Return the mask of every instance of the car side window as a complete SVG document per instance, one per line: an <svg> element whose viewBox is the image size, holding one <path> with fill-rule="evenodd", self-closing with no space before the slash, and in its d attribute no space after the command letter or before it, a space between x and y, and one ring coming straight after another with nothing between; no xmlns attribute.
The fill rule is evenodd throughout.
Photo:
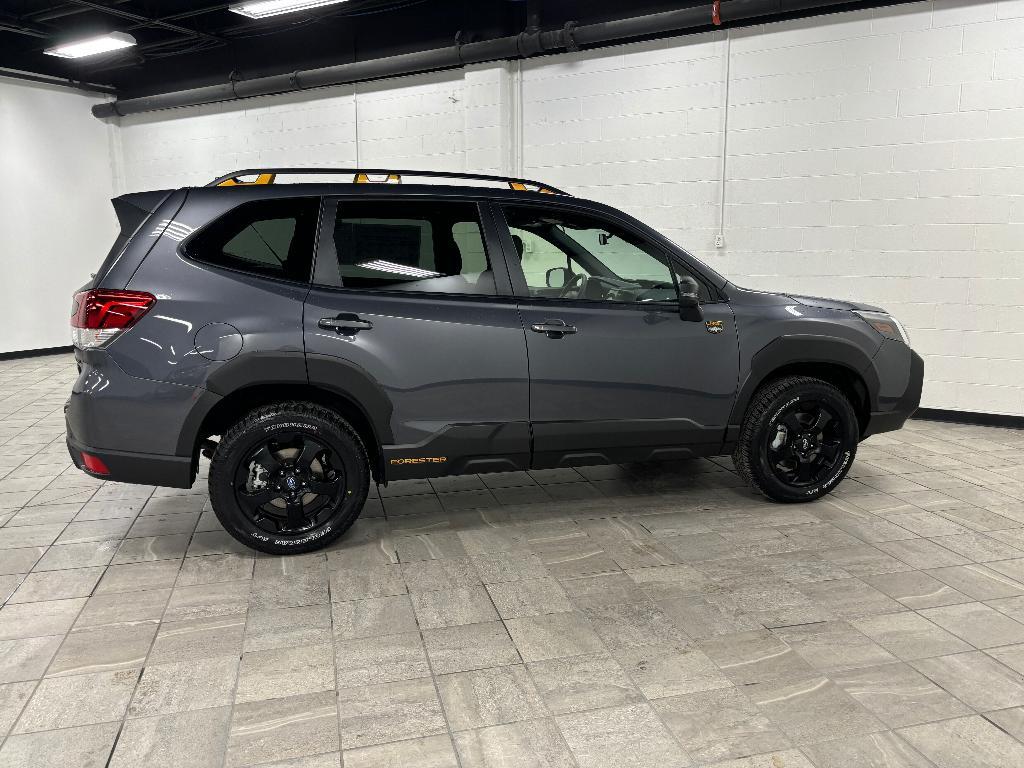
<svg viewBox="0 0 1024 768"><path fill-rule="evenodd" d="M675 302L677 298L677 278L670 269L668 260L659 248L616 223L586 214L523 206L504 206L503 210L522 269L530 296L537 298L553 298L624 303Z"/></svg>
<svg viewBox="0 0 1024 768"><path fill-rule="evenodd" d="M188 257L200 262L265 276L300 281L309 281L315 231L319 207L319 198L285 198L252 201L244 203L222 215L187 242L184 250Z"/></svg>
<svg viewBox="0 0 1024 768"><path fill-rule="evenodd" d="M483 237L477 206L472 203L439 201L375 200L369 201L338 200L333 219L328 221L322 236L321 257L315 280L323 284L356 289L460 294L495 295L496 288Z"/></svg>

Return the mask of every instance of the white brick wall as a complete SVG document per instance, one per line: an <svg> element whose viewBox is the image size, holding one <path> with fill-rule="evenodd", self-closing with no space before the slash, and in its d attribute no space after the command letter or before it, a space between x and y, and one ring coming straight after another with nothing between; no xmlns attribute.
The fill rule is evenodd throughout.
<svg viewBox="0 0 1024 768"><path fill-rule="evenodd" d="M1024 415L1024 37L1024 0L935 0L882 9L861 11L612 48L285 96L125 118L121 121L119 169L129 190L205 182L227 169L263 165L384 165L521 173L621 207L650 222L742 285L858 299L886 306L904 320L927 364L924 406ZM726 248L713 248L723 221Z"/></svg>

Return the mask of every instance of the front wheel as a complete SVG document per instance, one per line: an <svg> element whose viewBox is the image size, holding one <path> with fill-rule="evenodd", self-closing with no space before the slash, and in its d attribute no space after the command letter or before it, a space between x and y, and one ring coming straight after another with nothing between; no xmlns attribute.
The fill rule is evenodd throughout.
<svg viewBox="0 0 1024 768"><path fill-rule="evenodd" d="M817 499L831 491L845 476L854 460L859 438L859 426L856 414L848 399L834 386L822 380L804 376L788 376L766 384L755 395L746 414L733 460L739 475L753 488L779 502L799 502Z"/></svg>
<svg viewBox="0 0 1024 768"><path fill-rule="evenodd" d="M214 512L225 529L242 544L270 554L297 554L318 549L337 539L351 526L361 511L368 492L370 476L368 459L362 441L347 423L330 410L311 403L288 402L256 408L226 432L212 456L209 477L209 491Z"/></svg>

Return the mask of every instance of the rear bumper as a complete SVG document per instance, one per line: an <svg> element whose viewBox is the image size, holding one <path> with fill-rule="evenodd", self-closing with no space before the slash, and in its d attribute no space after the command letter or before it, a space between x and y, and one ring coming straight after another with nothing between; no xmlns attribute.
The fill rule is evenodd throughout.
<svg viewBox="0 0 1024 768"><path fill-rule="evenodd" d="M93 476L118 482L188 488L192 485L194 470L191 450L177 450L182 425L205 390L129 376L100 349L79 354L80 373L64 408L69 453L76 466ZM109 474L99 474L83 469L82 451L100 459L109 470Z"/></svg>
<svg viewBox="0 0 1024 768"><path fill-rule="evenodd" d="M896 398L892 407L886 410L872 412L862 437L900 429L919 407L922 393L924 366L922 358L910 349L909 354L909 372L904 391Z"/></svg>
<svg viewBox="0 0 1024 768"><path fill-rule="evenodd" d="M171 456L124 452L93 448L82 444L75 440L69 431L67 438L68 451L76 467L94 477L117 482L183 488L190 488L193 483L192 460L186 457ZM101 474L89 471L84 466L82 458L83 451L99 458L109 470L109 474Z"/></svg>

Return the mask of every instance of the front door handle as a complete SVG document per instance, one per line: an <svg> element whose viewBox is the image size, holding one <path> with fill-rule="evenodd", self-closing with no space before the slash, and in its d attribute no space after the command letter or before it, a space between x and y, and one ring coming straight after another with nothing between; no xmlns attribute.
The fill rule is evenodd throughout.
<svg viewBox="0 0 1024 768"><path fill-rule="evenodd" d="M577 327L566 324L563 320L546 320L545 322L532 324L530 328L533 332L545 334L548 338L559 339L565 335L577 333Z"/></svg>
<svg viewBox="0 0 1024 768"><path fill-rule="evenodd" d="M369 330L373 328L372 322L361 319L358 315L350 313L342 313L334 317L328 317L320 318L318 322L318 327L327 330L334 330L339 333L349 335L355 334L362 330Z"/></svg>

